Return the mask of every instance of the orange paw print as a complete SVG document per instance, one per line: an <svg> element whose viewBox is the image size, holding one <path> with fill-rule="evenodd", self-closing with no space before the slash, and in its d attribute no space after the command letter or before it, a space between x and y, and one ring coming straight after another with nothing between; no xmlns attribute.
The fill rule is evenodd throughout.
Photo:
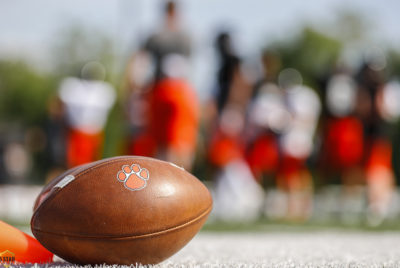
<svg viewBox="0 0 400 268"><path fill-rule="evenodd" d="M130 166L126 165L122 166L122 170L117 173L117 179L122 182L124 182L124 186L128 189L133 191L138 190L145 188L147 184L147 180L149 179L149 173L147 169L143 168L141 168L138 164L134 164Z"/></svg>

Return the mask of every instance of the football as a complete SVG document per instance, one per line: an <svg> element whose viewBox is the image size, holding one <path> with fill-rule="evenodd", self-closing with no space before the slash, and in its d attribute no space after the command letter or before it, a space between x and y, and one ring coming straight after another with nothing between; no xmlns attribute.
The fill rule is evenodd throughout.
<svg viewBox="0 0 400 268"><path fill-rule="evenodd" d="M205 222L212 208L212 198L207 188L194 176L174 164L150 158L134 156L122 156L106 159L74 168L57 177L45 186L35 202L31 225L32 232L41 244L55 254L69 262L79 264L156 264L173 255L193 238Z"/></svg>

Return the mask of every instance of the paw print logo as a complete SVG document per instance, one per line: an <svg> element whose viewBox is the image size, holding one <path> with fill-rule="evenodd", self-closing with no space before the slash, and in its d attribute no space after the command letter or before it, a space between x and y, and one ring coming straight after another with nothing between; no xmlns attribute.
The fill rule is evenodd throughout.
<svg viewBox="0 0 400 268"><path fill-rule="evenodd" d="M119 181L124 183L124 186L128 189L133 191L140 190L146 187L147 183L147 181L149 178L149 173L147 169L143 168L142 168L137 164L130 165L132 166L126 165L122 166L122 170L120 170L117 174L117 178Z"/></svg>

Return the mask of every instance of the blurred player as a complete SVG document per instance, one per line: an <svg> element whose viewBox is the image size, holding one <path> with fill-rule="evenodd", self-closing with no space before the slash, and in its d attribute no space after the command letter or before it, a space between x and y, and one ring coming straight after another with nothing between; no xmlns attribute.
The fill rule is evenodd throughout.
<svg viewBox="0 0 400 268"><path fill-rule="evenodd" d="M291 115L289 127L282 133L280 143L282 154L282 160L278 176L278 187L285 190L288 194L288 211L287 218L294 220L307 220L311 215L313 186L311 174L307 167L306 162L312 154L314 146L314 136L319 118L321 107L320 101L318 96L313 89L306 86L298 85L291 85L285 89L286 101L288 109Z"/></svg>
<svg viewBox="0 0 400 268"><path fill-rule="evenodd" d="M131 152L136 155L150 156L169 161L183 167L187 170L191 170L194 158L197 141L197 135L199 119L199 104L195 91L188 81L181 76L176 74L178 68L183 69L187 68L184 59L177 55L165 60L174 66L166 68L174 68L175 75L166 76L155 83L142 99L144 111L142 111L146 117L144 125L139 134L135 136L131 149ZM133 104L140 104L137 99ZM176 66L176 64L181 65L181 67Z"/></svg>
<svg viewBox="0 0 400 268"><path fill-rule="evenodd" d="M325 172L324 177L335 175L340 176L344 186L354 185L360 182L360 178L356 179L354 175L361 167L363 159L364 149L364 138L362 121L355 116L356 100L358 92L355 81L347 73L339 73L332 76L328 83L326 92L326 101L329 114L328 118L324 123L325 135L322 150L322 160ZM352 150L347 149L352 147Z"/></svg>
<svg viewBox="0 0 400 268"><path fill-rule="evenodd" d="M236 85L234 85L240 78L240 65L241 61L234 51L230 34L226 32L222 32L217 36L216 41L216 46L220 61L220 66L218 70L217 77L217 89L215 93L215 97L217 109L219 115L225 107L232 93L231 92Z"/></svg>
<svg viewBox="0 0 400 268"><path fill-rule="evenodd" d="M156 81L162 78L165 74L162 67L165 57L171 54L177 54L189 59L191 52L191 40L190 36L182 27L180 21L178 5L173 1L169 1L165 3L164 10L164 21L161 28L155 33L148 38L144 45L144 49L142 50L148 51L153 58L155 65L155 73L154 77Z"/></svg>
<svg viewBox="0 0 400 268"><path fill-rule="evenodd" d="M105 71L103 66L97 62L88 62L82 69L82 79L71 77L67 78L62 81L59 91L59 95L61 100L65 106L69 128L67 136L67 163L68 167L72 167L97 160L101 157L103 141L104 141L103 132L109 112L115 101L116 95L112 86L103 80L105 76Z"/></svg>
<svg viewBox="0 0 400 268"><path fill-rule="evenodd" d="M216 45L217 51L220 57L220 66L217 76L217 87L212 100L208 107L215 111L212 118L208 121L209 127L209 133L208 156L209 160L216 169L216 186L214 199L215 207L215 215L223 220L249 221L257 219L260 215L264 194L262 189L256 181L245 159L246 130L246 118L247 106L250 100L251 92L250 83L244 73L242 63L240 59L233 50L231 36L227 33L222 33L217 36Z"/></svg>
<svg viewBox="0 0 400 268"><path fill-rule="evenodd" d="M197 142L197 136L199 116L199 106L197 97L194 89L188 81L189 58L191 50L190 36L182 29L179 20L179 12L176 3L172 1L167 1L164 7L164 22L160 30L149 37L140 51L135 54L136 60L145 59L145 63L153 67L154 73L143 83L136 85L138 89L129 101L129 105L132 115L136 115L135 120L142 126L138 133L134 135L130 153L151 156L170 161L191 171ZM136 68L132 75L143 81L140 77L149 77L143 74L138 76L142 69ZM139 113L142 117L136 117ZM137 66L134 62L133 66Z"/></svg>
<svg viewBox="0 0 400 268"><path fill-rule="evenodd" d="M357 98L359 90L355 81L348 70L342 69L335 72L329 79L325 90L326 116L321 122L322 136L322 141L320 153L321 174L320 177L326 182L333 183L341 185L341 196L340 201L342 205L340 211L342 220L347 221L353 221L355 218L353 211L357 211L360 198L364 198L361 186L364 182L363 164L365 151L365 140L362 120L356 116Z"/></svg>
<svg viewBox="0 0 400 268"><path fill-rule="evenodd" d="M262 56L263 69L264 71L262 79L256 83L253 94L252 101L249 107L248 137L247 138L246 158L257 180L265 186L275 182L280 163L280 157L278 139L278 135L287 127L290 120L290 115L285 106L286 106L283 91L277 86L278 76L281 66L279 55L271 51L265 51Z"/></svg>
<svg viewBox="0 0 400 268"><path fill-rule="evenodd" d="M186 79L184 74L187 69L186 60L179 55L171 55L164 59L163 71L166 75L156 83L150 95L150 133L155 142L156 148L156 157L173 162L183 167L187 170L191 170L194 158L197 141L197 135L199 120L199 103L194 89Z"/></svg>
<svg viewBox="0 0 400 268"><path fill-rule="evenodd" d="M208 136L211 137L209 143L209 157L212 163L218 167L222 167L230 161L240 158L244 158L246 112L251 95L251 90L250 83L244 73L242 63L240 59L234 51L231 36L226 32L221 32L216 39L216 47L220 60L220 66L217 75L217 85L211 103L206 107L210 110L215 111L208 120Z"/></svg>
<svg viewBox="0 0 400 268"><path fill-rule="evenodd" d="M393 194L395 182L392 164L392 144L390 138L391 133L389 126L391 119L396 118L396 109L398 109L399 103L397 98L399 94L395 84L385 84L382 69L376 69L375 59L372 57L363 65L357 77L361 94L359 100L357 112L359 117L363 119L364 123L364 131L366 139L366 156L364 165L365 171L369 205L367 219L369 224L374 225L379 225L388 216L389 208ZM392 96L392 100L388 101L388 94Z"/></svg>
<svg viewBox="0 0 400 268"><path fill-rule="evenodd" d="M65 108L62 102L58 96L53 96L49 98L47 110L48 110L46 123L44 128L46 135L46 163L49 169L46 178L46 182L56 177L64 171L66 167L66 151L67 147L66 144L67 126L65 114Z"/></svg>
<svg viewBox="0 0 400 268"><path fill-rule="evenodd" d="M154 142L149 135L145 133L149 126L149 96L153 87L154 65L151 60L151 56L146 50L140 50L132 55L125 72L125 79L123 87L124 91L122 95L122 102L126 117L127 134L126 141L123 148L122 153L127 154L150 156L154 155Z"/></svg>

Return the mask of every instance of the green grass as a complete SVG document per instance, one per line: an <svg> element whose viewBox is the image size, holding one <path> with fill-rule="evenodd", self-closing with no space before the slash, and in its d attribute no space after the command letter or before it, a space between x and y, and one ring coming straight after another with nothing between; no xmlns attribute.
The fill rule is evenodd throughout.
<svg viewBox="0 0 400 268"><path fill-rule="evenodd" d="M235 232L239 233L258 232L268 232L272 233L287 232L302 232L325 231L333 230L340 231L353 231L376 232L384 232L391 231L400 232L400 220L385 221L381 225L374 227L375 226L370 226L364 222L349 224L334 220L322 222L320 221L312 220L305 222L277 221L272 221L264 218L253 222L236 222L210 221L205 224L201 231L204 232ZM9 224L25 232L30 233L30 224L28 223L15 222L4 220Z"/></svg>
<svg viewBox="0 0 400 268"><path fill-rule="evenodd" d="M385 231L400 231L400 221L387 221L378 226L374 227L362 222L353 224L348 224L338 221L321 222L315 221L300 222L280 221L273 221L265 219L261 219L257 221L248 223L232 222L215 221L206 223L202 230L204 232L303 232L331 230L352 231L384 232Z"/></svg>

